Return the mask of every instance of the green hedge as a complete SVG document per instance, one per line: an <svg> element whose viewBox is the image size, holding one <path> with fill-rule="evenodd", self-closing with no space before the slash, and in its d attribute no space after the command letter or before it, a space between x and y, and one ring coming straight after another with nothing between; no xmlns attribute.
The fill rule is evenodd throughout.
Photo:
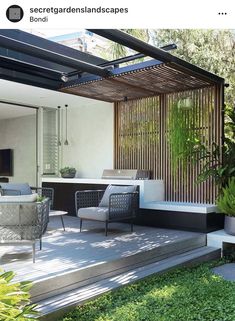
<svg viewBox="0 0 235 321"><path fill-rule="evenodd" d="M77 308L64 317L63 321L148 321L231 321L235 320L235 282L226 281L212 273L210 264L205 264L197 267L180 269L161 275L156 275L106 294Z"/></svg>

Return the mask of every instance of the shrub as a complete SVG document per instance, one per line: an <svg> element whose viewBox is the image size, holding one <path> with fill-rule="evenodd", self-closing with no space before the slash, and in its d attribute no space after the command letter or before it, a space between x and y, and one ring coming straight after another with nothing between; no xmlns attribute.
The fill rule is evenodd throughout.
<svg viewBox="0 0 235 321"><path fill-rule="evenodd" d="M226 187L222 189L222 193L220 197L219 197L217 201L217 205L220 211L228 216L230 216L234 217L235 215L235 177L232 177L229 181L227 186Z"/></svg>
<svg viewBox="0 0 235 321"><path fill-rule="evenodd" d="M15 275L13 271L5 272L1 271L0 278L0 321L26 321L35 319L38 314L35 309L35 305L29 305L30 301L29 289L31 288L31 282L21 282L13 283L12 281Z"/></svg>

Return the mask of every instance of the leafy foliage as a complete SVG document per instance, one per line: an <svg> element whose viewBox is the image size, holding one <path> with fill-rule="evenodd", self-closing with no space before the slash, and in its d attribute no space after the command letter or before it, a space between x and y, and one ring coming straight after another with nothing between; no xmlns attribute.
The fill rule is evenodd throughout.
<svg viewBox="0 0 235 321"><path fill-rule="evenodd" d="M35 309L35 305L29 305L30 301L30 296L28 292L31 287L31 282L23 282L13 283L12 280L14 277L14 273L10 271L0 274L0 321L27 321L35 319L38 314Z"/></svg>
<svg viewBox="0 0 235 321"><path fill-rule="evenodd" d="M213 144L211 151L206 150L205 146L201 146L201 154L200 159L204 164L201 172L197 179L199 183L206 180L210 177L214 179L216 184L221 188L228 185L229 179L235 175L235 142L234 142L227 138L225 138L225 144L221 150L217 144Z"/></svg>
<svg viewBox="0 0 235 321"><path fill-rule="evenodd" d="M169 127L168 138L169 142L171 151L171 158L174 170L178 169L180 162L183 170L186 170L189 162L191 162L195 160L194 156L195 148L200 142L200 137L198 137L198 133L195 129L195 119L194 110L193 106L190 108L185 109L180 106L179 102L174 104L173 105L170 110L168 121L168 129Z"/></svg>
<svg viewBox="0 0 235 321"><path fill-rule="evenodd" d="M38 194L36 202L37 200L37 202L41 202L45 200L46 198L46 196L39 196Z"/></svg>
<svg viewBox="0 0 235 321"><path fill-rule="evenodd" d="M224 188L223 189L222 195L218 198L217 203L217 205L220 211L228 216L230 216L234 217L235 215L235 177L234 177L229 180L228 185Z"/></svg>
<svg viewBox="0 0 235 321"><path fill-rule="evenodd" d="M200 145L200 151L197 155L198 159L202 162L203 165L202 170L198 178L198 182L204 181L210 177L214 179L217 185L221 187L226 187L228 184L231 177L235 177L235 111L234 109L227 112L227 121L225 124L225 131L226 135L222 149L214 143L210 152L204 145Z"/></svg>
<svg viewBox="0 0 235 321"><path fill-rule="evenodd" d="M106 51L103 51L99 54L103 55L101 56L107 59L117 59L134 53L134 52L129 50L128 48L121 45L117 43L113 42L110 41L109 45ZM148 42L149 37L148 32L148 30L144 29L122 29L122 31L137 38Z"/></svg>
<svg viewBox="0 0 235 321"><path fill-rule="evenodd" d="M224 279L211 273L211 264L205 264L197 267L180 269L161 275L155 275L143 280L122 288L116 291L103 295L99 298L84 305L79 307L65 317L63 321L128 321L213 321L230 321L235 320L235 283L223 280Z"/></svg>
<svg viewBox="0 0 235 321"><path fill-rule="evenodd" d="M63 176L63 174L72 174L76 172L76 169L72 167L67 167L69 166L62 168L61 167L60 172Z"/></svg>

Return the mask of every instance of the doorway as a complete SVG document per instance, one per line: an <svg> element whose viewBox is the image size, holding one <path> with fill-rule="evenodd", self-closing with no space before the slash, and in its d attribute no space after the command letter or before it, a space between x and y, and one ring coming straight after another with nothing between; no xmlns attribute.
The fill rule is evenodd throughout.
<svg viewBox="0 0 235 321"><path fill-rule="evenodd" d="M33 107L8 101L0 101L0 149L3 150L10 149L11 153L12 170L10 175L4 175L4 172L0 173L1 179L7 181L15 183L21 183L26 182L33 186L38 186L38 174L37 176L38 166L37 130L38 124L38 109Z"/></svg>

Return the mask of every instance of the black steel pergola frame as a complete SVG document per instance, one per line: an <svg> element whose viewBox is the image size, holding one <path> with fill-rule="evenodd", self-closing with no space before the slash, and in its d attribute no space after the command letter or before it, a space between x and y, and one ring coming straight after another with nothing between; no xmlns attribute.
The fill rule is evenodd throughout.
<svg viewBox="0 0 235 321"><path fill-rule="evenodd" d="M156 60L161 63L170 63L174 65L176 69L190 72L201 79L217 83L223 82L223 79L205 70L174 56L167 51L175 48L175 45L169 45L159 49L119 30L111 29L87 29L91 32L125 46L137 52L136 54L110 61L78 51L31 34L19 30L3 29L0 32L0 78L48 89L59 90L69 83L70 79L78 79L82 76L87 76L97 78L97 76L104 78L117 74L120 64L148 56Z"/></svg>

